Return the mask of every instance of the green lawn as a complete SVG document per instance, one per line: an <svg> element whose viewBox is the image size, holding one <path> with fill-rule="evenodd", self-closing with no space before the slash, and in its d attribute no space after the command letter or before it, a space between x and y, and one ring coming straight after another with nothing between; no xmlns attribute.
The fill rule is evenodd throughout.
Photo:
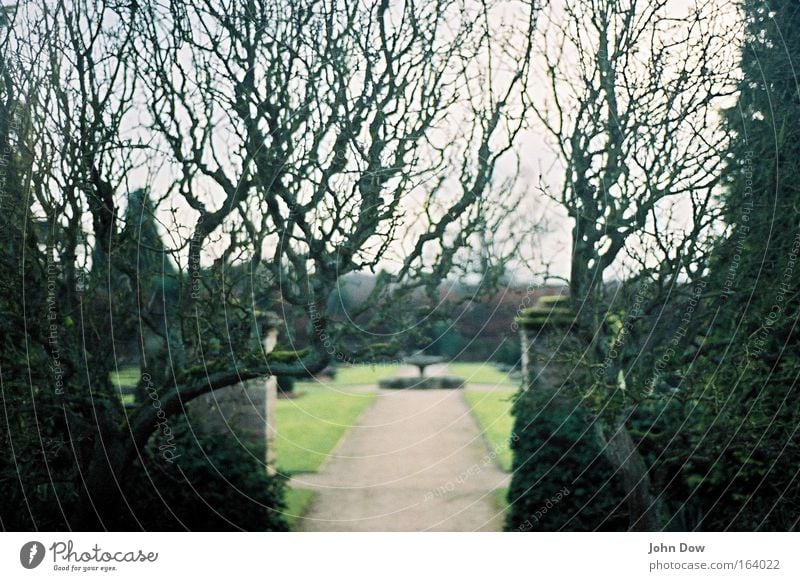
<svg viewBox="0 0 800 581"><path fill-rule="evenodd" d="M491 391L467 388L464 392L464 396L474 415L484 436L489 444L490 449L495 453L498 465L505 471L511 471L512 457L510 446L510 439L513 427L513 419L510 413L512 403L511 399L517 390L509 388L499 388Z"/></svg>
<svg viewBox="0 0 800 581"><path fill-rule="evenodd" d="M305 489L287 487L286 491L285 498L287 504L284 515L290 530L294 530L297 526L299 519L304 515L315 496L315 492Z"/></svg>
<svg viewBox="0 0 800 581"><path fill-rule="evenodd" d="M110 372L110 378L112 382L117 388L124 387L135 387L139 379L139 370L138 366L121 367L118 372Z"/></svg>
<svg viewBox="0 0 800 581"><path fill-rule="evenodd" d="M510 505L507 498L509 488L506 487L495 490L495 502L499 510L504 513L509 509Z"/></svg>
<svg viewBox="0 0 800 581"><path fill-rule="evenodd" d="M276 452L278 469L284 473L315 472L342 437L356 422L361 413L373 402L376 394L336 388L328 384L320 385L297 384L295 391L301 397L279 400L276 411L278 436L276 442Z"/></svg>
<svg viewBox="0 0 800 581"><path fill-rule="evenodd" d="M460 377L466 380L467 384L485 384L509 386L518 386L518 380L512 379L508 374L500 371L491 362L481 363L469 363L455 362L448 365L450 374Z"/></svg>
<svg viewBox="0 0 800 581"><path fill-rule="evenodd" d="M309 381L299 383L299 385L325 385L337 387L344 386L373 385L381 379L389 378L395 375L400 366L397 364L376 364L374 365L365 365L343 366L337 367L337 371L335 379L321 382Z"/></svg>
<svg viewBox="0 0 800 581"><path fill-rule="evenodd" d="M112 383L117 389L128 388L134 388L138 383L140 374L138 366L130 366L126 367L121 367L118 372L111 372L109 377ZM126 393L121 395L123 404L133 404L135 400L133 393Z"/></svg>
<svg viewBox="0 0 800 581"><path fill-rule="evenodd" d="M350 390L330 384L319 384L297 383L295 388L298 398L279 400L276 409L278 436L276 441L278 470L283 473L315 472L344 435L356 422L359 417L374 400L375 394ZM295 529L298 521L306 512L314 497L314 491L298 488L287 488L286 495L287 508L285 515L291 531Z"/></svg>
<svg viewBox="0 0 800 581"><path fill-rule="evenodd" d="M400 364L376 364L374 365L365 365L343 366L337 368L336 378L330 381L317 382L313 381L304 381L299 385L314 385L351 386L376 384L381 379L393 377L399 369ZM516 386L518 381L509 377L507 373L501 372L491 363L454 362L449 364L449 373L466 379L468 383L498 385Z"/></svg>

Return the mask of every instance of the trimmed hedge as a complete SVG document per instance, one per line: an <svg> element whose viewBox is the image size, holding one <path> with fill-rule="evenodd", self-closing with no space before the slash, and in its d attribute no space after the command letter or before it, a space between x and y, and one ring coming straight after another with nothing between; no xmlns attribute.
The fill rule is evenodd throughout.
<svg viewBox="0 0 800 581"><path fill-rule="evenodd" d="M507 515L506 529L510 531L589 531L593 530L614 531L627 529L627 515L624 508L623 495L610 467L600 453L587 412L572 401L550 390L538 389L520 393L512 409L515 421L512 449L514 455L512 480L507 498L510 506Z"/></svg>
<svg viewBox="0 0 800 581"><path fill-rule="evenodd" d="M451 376L437 376L431 377L428 376L424 377L397 377L379 380L379 387L383 389L458 389L464 387L464 380L460 378Z"/></svg>

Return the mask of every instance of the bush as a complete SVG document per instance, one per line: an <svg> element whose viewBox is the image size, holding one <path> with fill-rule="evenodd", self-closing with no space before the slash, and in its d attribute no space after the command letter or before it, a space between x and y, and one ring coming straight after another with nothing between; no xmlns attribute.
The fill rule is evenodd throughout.
<svg viewBox="0 0 800 581"><path fill-rule="evenodd" d="M495 351L494 360L498 364L506 366L511 369L518 368L521 364L521 344L518 338L512 337L504 340L500 347Z"/></svg>
<svg viewBox="0 0 800 581"><path fill-rule="evenodd" d="M513 475L508 495L509 506L506 528L511 531L554 531L627 530L627 522L621 490L613 476L613 471L601 455L589 422L588 414L572 402L550 390L538 389L520 394L514 404L512 413L516 417L512 440L513 462Z"/></svg>
<svg viewBox="0 0 800 581"><path fill-rule="evenodd" d="M464 382L461 378L449 376L440 376L438 377L398 377L383 379L379 381L379 386L384 389L458 389L464 387Z"/></svg>
<svg viewBox="0 0 800 581"><path fill-rule="evenodd" d="M146 471L138 463L126 490L126 498L135 515L135 526L130 521L114 528L128 529L141 528L151 531L189 530L194 531L284 531L288 529L284 517L284 479L266 475L263 461L263 447L250 449L230 436L192 433L184 420L176 420L175 459L171 464L160 455L156 442L152 441L145 460Z"/></svg>
<svg viewBox="0 0 800 581"><path fill-rule="evenodd" d="M277 376L277 385L278 391L282 393L287 394L293 393L295 384L295 379L290 376Z"/></svg>
<svg viewBox="0 0 800 581"><path fill-rule="evenodd" d="M463 337L451 322L441 321L435 324L431 330L432 342L426 345L421 345L417 348L424 350L427 355L443 356L449 359L453 359L463 355L463 351L468 341Z"/></svg>

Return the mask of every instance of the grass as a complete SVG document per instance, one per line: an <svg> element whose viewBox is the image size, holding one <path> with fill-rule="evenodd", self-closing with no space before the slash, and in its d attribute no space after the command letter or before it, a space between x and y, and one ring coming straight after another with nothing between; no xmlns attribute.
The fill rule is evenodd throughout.
<svg viewBox="0 0 800 581"><path fill-rule="evenodd" d="M505 514L510 507L507 497L509 488L504 487L498 489L494 491L495 496L494 500L498 509L504 514Z"/></svg>
<svg viewBox="0 0 800 581"><path fill-rule="evenodd" d="M118 390L122 390L135 388L139 380L140 374L139 366L120 367L119 371L110 373L109 377L112 383ZM131 393L122 393L121 397L123 404L133 404L135 401L135 396Z"/></svg>
<svg viewBox="0 0 800 581"><path fill-rule="evenodd" d="M278 435L276 449L278 469L284 473L316 472L333 449L375 398L375 394L336 389L332 384L319 384L297 383L294 389L299 398L279 400L276 408ZM294 530L313 500L315 492L305 489L288 487L285 496L287 506L285 515L290 530ZM361 377L367 377L365 372Z"/></svg>
<svg viewBox="0 0 800 581"><path fill-rule="evenodd" d="M377 364L373 365L364 365L344 366L338 367L335 379L323 382L323 385L339 387L377 384L379 380L391 377L395 375L400 366L397 364ZM320 385L320 382L311 381L299 383L298 385Z"/></svg>
<svg viewBox="0 0 800 581"><path fill-rule="evenodd" d="M299 519L305 514L309 507L315 496L315 492L310 490L298 488L291 488L287 487L285 495L286 505L284 515L290 531L296 529Z"/></svg>
<svg viewBox="0 0 800 581"><path fill-rule="evenodd" d="M302 397L279 400L276 409L278 434L276 444L276 454L278 469L285 473L301 473L316 472L323 462L346 432L354 425L361 414L374 400L376 394L345 390L332 389L330 385L317 385L297 384L294 391Z"/></svg>
<svg viewBox="0 0 800 581"><path fill-rule="evenodd" d="M499 371L492 362L480 363L469 363L455 362L448 365L450 374L463 378L470 384L488 384L502 386L517 386L518 382L510 377L507 373Z"/></svg>
<svg viewBox="0 0 800 581"><path fill-rule="evenodd" d="M122 387L135 387L139 380L139 370L138 366L131 366L127 367L123 367L117 372L110 372L110 378L112 382L118 389Z"/></svg>
<svg viewBox="0 0 800 581"><path fill-rule="evenodd" d="M467 387L463 393L491 450L495 453L495 458L499 466L505 471L511 471L512 455L510 447L510 439L513 427L513 418L510 413L512 404L511 398L517 391L509 388L500 388L492 391L474 390Z"/></svg>

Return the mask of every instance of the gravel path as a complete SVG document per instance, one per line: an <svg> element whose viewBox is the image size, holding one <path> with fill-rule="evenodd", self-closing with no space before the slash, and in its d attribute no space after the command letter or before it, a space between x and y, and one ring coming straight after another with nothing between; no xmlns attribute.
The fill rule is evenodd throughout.
<svg viewBox="0 0 800 581"><path fill-rule="evenodd" d="M502 518L495 505L494 490L508 484L508 476L496 467L493 453L487 448L460 390L406 390L402 391L380 391L375 404L362 415L359 422L345 437L318 474L296 476L290 483L294 487L314 489L317 495L308 513L300 522L300 529L308 531L496 531L502 528Z"/></svg>

